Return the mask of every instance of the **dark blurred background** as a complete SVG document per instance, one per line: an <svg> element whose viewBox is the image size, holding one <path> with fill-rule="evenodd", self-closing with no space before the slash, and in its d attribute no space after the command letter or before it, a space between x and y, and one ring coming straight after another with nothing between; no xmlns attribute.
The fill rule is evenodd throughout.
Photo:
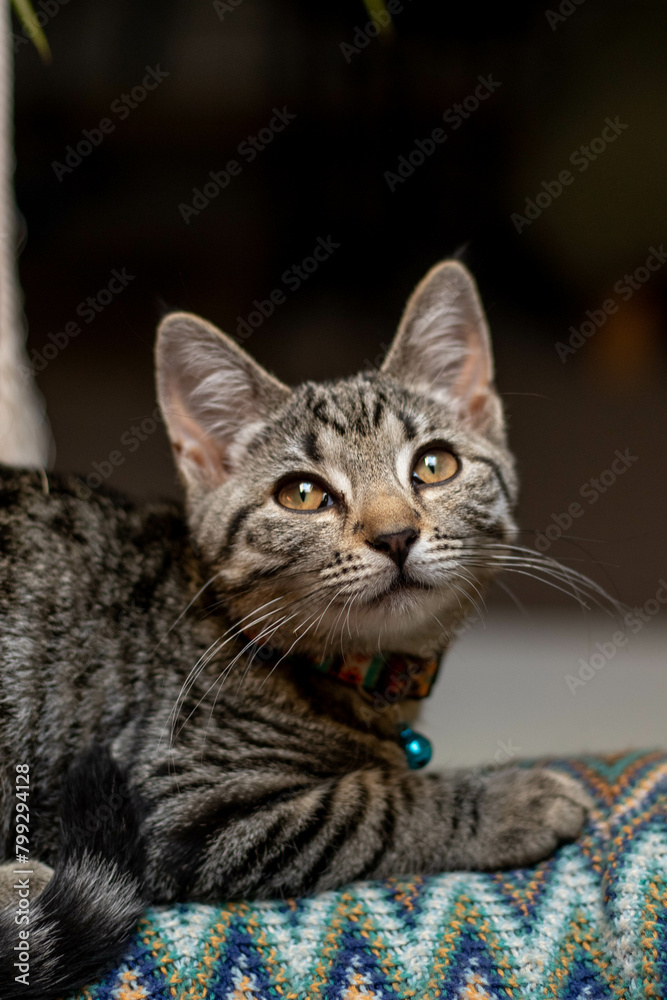
<svg viewBox="0 0 667 1000"><path fill-rule="evenodd" d="M54 465L143 496L179 495L164 429L153 421L152 347L155 325L165 307L196 311L232 333L278 287L287 298L243 341L254 356L286 381L342 375L375 364L390 339L409 291L430 265L461 248L482 290L494 338L498 370L523 484L520 517L527 545L555 524L542 548L589 573L628 603L644 604L665 574L665 320L667 312L667 183L667 7L656 2L522 2L492 7L405 2L378 38L362 0L323 5L301 0L163 1L131 0L37 0L54 60L45 66L15 20L17 197L27 228L20 266L33 362L58 447ZM282 276L312 253L319 237L341 245L294 291ZM197 215L185 209L208 183L233 159L242 167ZM447 138L401 181L391 179L415 151L439 127ZM563 595L517 577L512 585L524 601L560 601ZM101 141L77 161L67 149L86 141L85 130ZM106 294L113 270L133 276L121 292ZM139 91L147 69L168 74L152 91ZM295 116L280 132L267 132L276 110ZM617 449L633 458L622 473L611 471ZM582 510L569 528L563 514L575 502ZM265 146L250 161L248 136ZM557 197L559 175L566 169L572 178ZM480 77L487 81L484 100L474 100ZM109 454L121 452L110 477ZM78 323L80 334L66 334L67 323Z"/></svg>

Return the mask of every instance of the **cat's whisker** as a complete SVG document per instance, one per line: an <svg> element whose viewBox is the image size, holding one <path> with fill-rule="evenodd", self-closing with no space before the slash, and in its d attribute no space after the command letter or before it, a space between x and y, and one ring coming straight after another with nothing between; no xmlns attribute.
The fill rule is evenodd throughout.
<svg viewBox="0 0 667 1000"><path fill-rule="evenodd" d="M603 610L607 610L605 603L612 606L618 615L624 612L623 606L609 595L598 584L568 567L564 567L555 562L546 562L541 560L516 557L502 560L503 568L510 569L514 567L531 568L569 585L574 591L587 597Z"/></svg>
<svg viewBox="0 0 667 1000"><path fill-rule="evenodd" d="M209 605L201 616L202 621L207 617L215 613L218 608L222 607L229 608L229 597L226 595L219 600ZM237 625L241 621L272 603L282 599L280 597L276 597L250 612L236 623ZM251 592L257 588L249 587L236 596L237 598Z"/></svg>
<svg viewBox="0 0 667 1000"><path fill-rule="evenodd" d="M559 586L553 580L559 580L564 583L569 583L571 582L556 575L555 573L540 575L535 571L537 568L532 569L522 568L511 564L501 566L506 572L513 572L519 575L523 575L542 583L570 597L573 597L582 608L586 610L591 610L590 606L580 595L585 592L579 591L570 585L569 589ZM592 601L602 607L604 606L590 595L585 595ZM478 563L473 565L481 566L488 565L483 563Z"/></svg>
<svg viewBox="0 0 667 1000"><path fill-rule="evenodd" d="M484 615L479 605L471 595L463 588L458 588L452 579L449 582L451 587L452 587L460 593L471 603L477 614L482 621L484 620ZM467 581L457 573L457 578L463 580L464 584Z"/></svg>
<svg viewBox="0 0 667 1000"><path fill-rule="evenodd" d="M183 683L170 717L176 714L183 698L186 697L193 683L195 683L198 675L200 665L205 666L209 659L204 660L212 650L216 647L216 651L226 644L223 640L230 641L238 636L242 631L239 627L246 619L281 598L274 598L237 621L212 643L206 651L200 658L191 670ZM253 622L251 626L271 614L276 612L275 611L270 612ZM239 629L233 636L228 635L236 629ZM161 745L162 735L158 744ZM172 727L172 740L173 738L173 725Z"/></svg>
<svg viewBox="0 0 667 1000"><path fill-rule="evenodd" d="M573 568L562 564L557 560L524 546L518 546L508 543L491 543L487 541L480 541L474 549L459 549L460 556L470 564L470 555L484 563L500 565L509 570L512 566L535 569L560 581L569 585L574 593L570 596L584 595L604 610L610 605L618 616L628 610L597 583Z"/></svg>
<svg viewBox="0 0 667 1000"><path fill-rule="evenodd" d="M323 645L322 657L325 658L330 636L333 629L340 616L341 612L339 612L339 615L329 629ZM331 605L340 595L340 591L337 591L327 605L318 622L319 624Z"/></svg>
<svg viewBox="0 0 667 1000"><path fill-rule="evenodd" d="M317 622L312 624L319 625L331 605L335 600L338 595L334 594L330 601L326 605L323 611L319 615ZM311 618L315 618L318 614L319 609L318 609L302 621L295 630L295 635L299 629L302 628ZM303 634L304 636L308 630L309 631L312 626L309 626Z"/></svg>
<svg viewBox="0 0 667 1000"><path fill-rule="evenodd" d="M494 582L500 589L508 595L515 605L518 611L525 616L527 616L528 612L525 606L514 593L507 583L498 578L496 578Z"/></svg>
<svg viewBox="0 0 667 1000"><path fill-rule="evenodd" d="M359 595L355 595L348 609L346 624L348 636L351 643L353 639L350 627L350 617L354 600L358 599Z"/></svg>
<svg viewBox="0 0 667 1000"><path fill-rule="evenodd" d="M261 639L272 636L277 629L291 619L296 616L297 611L291 616L286 616L280 619L278 623L273 623L268 626L254 639L249 641L230 662L223 669L218 676L206 690L195 706L184 720L175 735L178 736L184 727L202 703L213 688L217 685L223 683L232 671L235 665L244 654L250 648Z"/></svg>
<svg viewBox="0 0 667 1000"><path fill-rule="evenodd" d="M507 550L511 553L520 553L556 565L562 565L562 563L553 557L526 546L520 546L513 543L491 543L485 540L481 542L479 547L485 549L502 549ZM585 561L583 558L575 557L565 557L570 561Z"/></svg>
<svg viewBox="0 0 667 1000"><path fill-rule="evenodd" d="M237 622L221 636L217 637L197 662L188 675L182 687L175 705L174 710L176 713L182 700L189 692L201 669L205 668L212 657L226 644L239 636L243 632L238 627L243 619ZM250 623L251 627L280 609L275 609ZM233 635L229 635L234 629L238 629Z"/></svg>
<svg viewBox="0 0 667 1000"><path fill-rule="evenodd" d="M198 677L215 655L229 642L243 635L243 629L238 628L239 624L266 605L262 606L238 621L222 636L215 640L204 654L200 658L190 672L183 685L170 716L171 726L170 746L175 738L175 726L179 709L185 698L196 682ZM302 597L296 598L280 608L274 609L245 625L245 628L252 627L271 615L276 614L310 595L303 595ZM226 639L224 638L234 629L238 630Z"/></svg>
<svg viewBox="0 0 667 1000"><path fill-rule="evenodd" d="M203 695L195 709L195 711L213 688L217 687L204 732L204 737L202 743L202 755L217 702L225 682L238 662L246 651L256 645L255 650L250 657L239 681L239 689L251 668L254 660L259 650L259 645L256 639L244 647L238 655L220 673L218 677ZM264 638L270 641L277 629L296 616L299 612L295 612L292 616L281 618L274 627L268 626L258 638Z"/></svg>
<svg viewBox="0 0 667 1000"><path fill-rule="evenodd" d="M261 690L266 682L272 675L277 668L290 653L294 648L299 640L303 638L307 632L317 623L313 622L305 631L302 636L299 636L273 666L266 677L260 685L258 690Z"/></svg>
<svg viewBox="0 0 667 1000"><path fill-rule="evenodd" d="M293 630L293 634L297 636L295 644L309 631L312 625L308 626L304 633L299 634L299 630L303 628L306 624L318 615L319 609L316 610L307 616L307 617L297 624ZM320 622L331 602L329 604L319 616ZM311 596L313 592L304 595L304 599ZM313 626L317 623L313 622Z"/></svg>
<svg viewBox="0 0 667 1000"><path fill-rule="evenodd" d="M305 627L307 623L317 616L319 612L319 608L313 612L309 615L301 622L296 625L292 633L299 636L299 630Z"/></svg>
<svg viewBox="0 0 667 1000"><path fill-rule="evenodd" d="M202 742L202 760L210 726L213 716L217 701L226 680L231 673L234 667L244 653L255 644L255 639L252 642L247 644L240 652L220 673L216 679L209 687L195 707L192 714L196 711L213 688L217 688L210 711L206 727L204 731ZM280 620L272 631L270 626L266 630L269 634L265 637L270 639L278 627L283 624L287 619L285 618ZM251 656L246 666L243 677L247 676L257 651L257 649ZM188 720L190 716L184 721L183 726Z"/></svg>
<svg viewBox="0 0 667 1000"><path fill-rule="evenodd" d="M224 682L231 672L233 668L244 653L254 645L260 646L268 644L268 642L279 629L298 615L298 610L291 615L284 616L276 622L269 622L260 633L250 641L224 669L213 684L206 691L193 711L195 711L212 688L221 681ZM266 618L312 597L318 590L313 590L298 596L280 607L271 611L245 626L246 628L251 627ZM256 654L256 651L251 657L244 673L246 675ZM202 670L207 665L215 654L213 652L202 666ZM243 630L239 630L233 638L243 634ZM184 721L184 726L193 713L192 712ZM179 732L184 727L180 726ZM216 700L219 693L216 696Z"/></svg>
<svg viewBox="0 0 667 1000"><path fill-rule="evenodd" d="M487 610L485 600L482 592L479 588L476 581L472 577L470 574L463 574L463 566L458 566L459 575L468 582L480 599L485 610Z"/></svg>
<svg viewBox="0 0 667 1000"><path fill-rule="evenodd" d="M239 681L239 691L246 678L259 649L259 646L251 656L247 664L242 676ZM317 611L309 615L292 630L294 635L298 635L298 629L302 627L307 622L317 614ZM278 622L276 627L267 638L267 641L271 639L277 630L284 622ZM299 599L304 599L312 595L310 594L304 595ZM291 648L293 648L300 637L299 635L297 639ZM268 641L263 644L268 645ZM292 604L297 602L289 602Z"/></svg>
<svg viewBox="0 0 667 1000"><path fill-rule="evenodd" d="M353 640L350 625L350 619L355 602L360 602L362 595L359 593L355 593L350 596L350 598L347 604L347 610L345 626L347 630L348 636L351 643ZM341 655L344 655L343 644L343 630L341 627ZM357 616L356 620L357 636L359 633L359 621Z"/></svg>
<svg viewBox="0 0 667 1000"><path fill-rule="evenodd" d="M201 587L158 642L152 652L154 653L168 636L206 589L221 575L221 571L218 571Z"/></svg>
<svg viewBox="0 0 667 1000"><path fill-rule="evenodd" d="M343 616L348 603L354 598L354 592L352 592L345 600L332 624L331 625L327 634L324 647L326 653L326 648L332 636L332 633L336 630L338 623Z"/></svg>
<svg viewBox="0 0 667 1000"><path fill-rule="evenodd" d="M440 628L442 635L447 637L449 642L449 632L437 616L433 612L429 612Z"/></svg>
<svg viewBox="0 0 667 1000"><path fill-rule="evenodd" d="M347 609L347 614L346 618L348 631L349 634L349 614L351 610L353 602L358 595L353 592L346 600L336 619L335 624L337 627L338 622L345 614ZM345 623L341 627L339 636L340 642L340 649L341 657L344 656L343 639L345 627Z"/></svg>
<svg viewBox="0 0 667 1000"><path fill-rule="evenodd" d="M344 609L344 605L337 617L328 630L324 643L322 653L323 658L326 657L327 648L331 634ZM327 605L318 622L319 625L326 613L337 598L342 596L340 590L336 590L333 596Z"/></svg>
<svg viewBox="0 0 667 1000"><path fill-rule="evenodd" d="M190 672L183 685L170 715L171 725L171 731L170 746L173 742L175 722L180 706L201 673L211 660L224 645L244 634L244 629L250 628L269 617L298 603L311 597L318 590L311 590L305 594L297 596L279 608L275 608L251 622L247 623L245 620L281 598L275 598L250 612L237 621L221 636L217 638L200 658ZM244 628L238 627L245 622ZM228 634L234 632L233 636Z"/></svg>
<svg viewBox="0 0 667 1000"><path fill-rule="evenodd" d="M463 604L459 595L460 592L457 587L455 591L455 596L458 602L460 610L463 611ZM451 587L451 583L450 581L450 585Z"/></svg>

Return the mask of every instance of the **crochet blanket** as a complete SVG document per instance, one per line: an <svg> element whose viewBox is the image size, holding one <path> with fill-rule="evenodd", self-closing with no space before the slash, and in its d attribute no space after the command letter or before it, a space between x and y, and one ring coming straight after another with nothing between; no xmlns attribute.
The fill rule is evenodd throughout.
<svg viewBox="0 0 667 1000"><path fill-rule="evenodd" d="M614 757L555 761L551 764L583 780L597 805L580 842L562 847L554 857L530 869L492 873L448 873L428 878L355 884L339 891L297 900L210 906L192 904L148 910L121 964L100 982L76 994L76 1000L306 1000L384 1000L409 997L418 1000L506 1000L510 998L553 998L575 1000L667 998L667 753L646 752Z"/></svg>

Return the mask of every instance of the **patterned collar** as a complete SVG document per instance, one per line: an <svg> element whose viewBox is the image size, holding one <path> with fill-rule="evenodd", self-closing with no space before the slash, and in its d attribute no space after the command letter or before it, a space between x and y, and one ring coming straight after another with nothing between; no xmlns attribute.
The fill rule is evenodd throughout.
<svg viewBox="0 0 667 1000"><path fill-rule="evenodd" d="M383 654L372 656L365 655L330 657L322 661L301 655L284 655L255 639L251 639L263 652L262 661L266 662L266 654L278 664L285 661L306 665L323 675L334 678L356 689L376 702L380 701L380 710L388 705L396 704L406 699L422 699L429 695L436 679L443 653L429 660L405 654ZM427 765L432 758L432 746L428 737L413 730L406 721L399 721L397 728L397 740L404 752L409 769L418 769Z"/></svg>
<svg viewBox="0 0 667 1000"><path fill-rule="evenodd" d="M367 694L378 694L387 701L394 703L407 699L422 699L429 696L437 676L443 653L430 659L399 653L372 655L331 656L322 661L300 654L286 656L264 644L246 632L245 636L278 661L284 660L308 665L319 673L331 677L356 688ZM266 662L266 655L261 658Z"/></svg>
<svg viewBox="0 0 667 1000"><path fill-rule="evenodd" d="M397 702L406 699L422 699L429 695L437 676L441 657L436 657L429 660L405 654L386 654L371 656L362 656L330 657L321 662L311 661L314 668L321 673L358 688L369 694L378 693L391 702Z"/></svg>

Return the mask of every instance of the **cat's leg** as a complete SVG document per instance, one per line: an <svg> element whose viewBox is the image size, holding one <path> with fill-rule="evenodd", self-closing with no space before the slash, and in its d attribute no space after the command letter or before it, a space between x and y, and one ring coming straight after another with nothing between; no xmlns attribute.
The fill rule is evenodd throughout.
<svg viewBox="0 0 667 1000"><path fill-rule="evenodd" d="M17 902L21 898L19 893L28 891L30 900L34 901L50 881L53 875L53 869L48 866L37 861L32 861L24 866L11 861L0 865L0 908Z"/></svg>
<svg viewBox="0 0 667 1000"><path fill-rule="evenodd" d="M545 769L499 769L490 773L467 771L420 775L397 769L368 768L319 782L271 773L227 776L215 790L176 793L159 803L147 822L148 882L155 899L218 899L230 896L295 894L333 888L354 880L464 869L484 870L530 865L551 854L560 842L574 839L582 828L589 800L579 783L563 774Z"/></svg>

